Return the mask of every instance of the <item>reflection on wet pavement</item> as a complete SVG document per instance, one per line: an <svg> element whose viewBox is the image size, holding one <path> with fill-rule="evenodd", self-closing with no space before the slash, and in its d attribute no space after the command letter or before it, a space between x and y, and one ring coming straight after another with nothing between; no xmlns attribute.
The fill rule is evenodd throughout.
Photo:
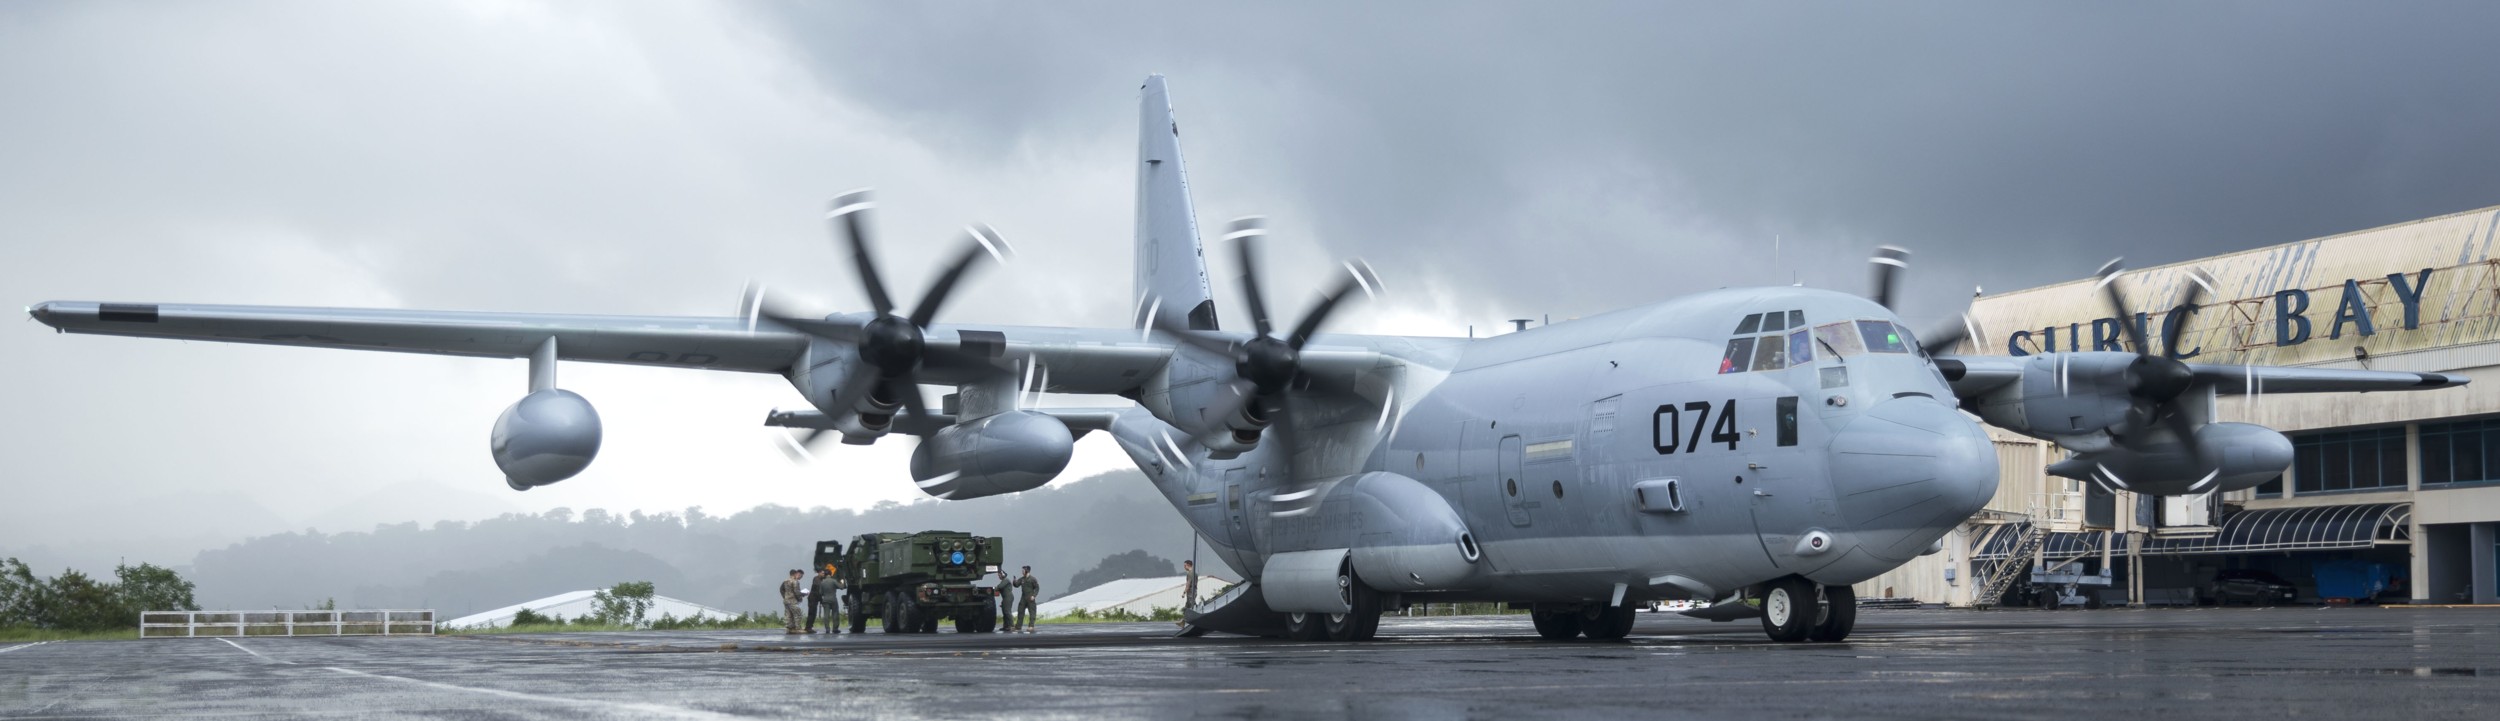
<svg viewBox="0 0 2500 721"><path fill-rule="evenodd" d="M1848 643L1784 645L1767 642L1753 622L1714 623L1647 613L1627 642L1538 642L1523 616L1388 620L1374 644L1306 644L1233 637L1172 639L1168 624L1053 626L1033 635L784 636L740 631L393 639L279 639L53 643L0 655L0 716L116 718L229 715L357 718L1116 717L1450 718L1495 716L1969 718L2152 715L2216 718L2477 716L2499 706L2500 609L2345 608L2112 611L1867 611Z"/></svg>

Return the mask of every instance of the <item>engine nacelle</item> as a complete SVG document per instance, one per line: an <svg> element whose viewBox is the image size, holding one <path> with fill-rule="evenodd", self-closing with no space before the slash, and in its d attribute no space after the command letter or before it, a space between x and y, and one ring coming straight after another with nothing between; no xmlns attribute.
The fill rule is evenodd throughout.
<svg viewBox="0 0 2500 721"><path fill-rule="evenodd" d="M2175 442L2140 450L2121 445L2107 451L2085 454L2049 466L2051 475L2092 481L2114 489L2159 496L2195 495L2215 491L2232 491L2256 487L2282 474L2293 460L2292 443L2280 433L2258 425L2239 423L2209 423L2197 428L2194 441L2202 453L2192 454Z"/></svg>
<svg viewBox="0 0 2500 721"><path fill-rule="evenodd" d="M1050 481L1065 469L1072 456L1074 437L1064 422L1054 417L1031 411L1010 411L942 429L924 439L911 456L910 470L920 489L931 496L951 500L963 500L1036 489Z"/></svg>
<svg viewBox="0 0 2500 721"><path fill-rule="evenodd" d="M548 388L529 394L505 410L496 421L491 435L491 448L496 464L506 474L508 485L517 491L550 484L578 475L593 460L601 444L602 427L594 408L584 397L567 390Z"/></svg>

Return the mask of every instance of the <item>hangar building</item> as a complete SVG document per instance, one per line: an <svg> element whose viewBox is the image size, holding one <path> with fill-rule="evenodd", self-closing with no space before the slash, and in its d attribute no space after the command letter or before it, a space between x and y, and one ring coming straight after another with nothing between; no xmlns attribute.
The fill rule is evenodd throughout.
<svg viewBox="0 0 2500 721"><path fill-rule="evenodd" d="M2189 498L2144 498L2043 472L2065 452L2046 442L1994 431L2003 474L1996 500L1947 539L1943 550L1856 588L1860 598L1907 597L1956 605L1989 605L2064 597L2064 593L2025 595L2033 580L2075 581L2092 603L2180 603L2214 599L2217 578L2272 578L2297 588L2297 602L2500 604L2500 392L2500 259L2493 256L2500 206L2128 272L2123 276L2133 318L2114 318L2089 279L1977 298L1970 312L1984 334L1963 343L1955 353L2019 355L2061 350L2122 350L2123 322L2140 324L2157 345L2165 323L2185 323L2178 349L2155 349L2190 363L2279 365L2463 374L2473 383L2461 388L2409 393L2265 395L2261 387L2213 397L2214 420L2256 423L2285 433L2296 447L2294 465L2284 476L2257 489ZM2174 311L2193 267L2212 273L2217 285L2194 310Z"/></svg>

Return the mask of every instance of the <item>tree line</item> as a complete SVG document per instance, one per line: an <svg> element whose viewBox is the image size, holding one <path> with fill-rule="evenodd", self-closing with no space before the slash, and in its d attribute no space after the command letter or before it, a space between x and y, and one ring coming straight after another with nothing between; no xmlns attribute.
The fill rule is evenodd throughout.
<svg viewBox="0 0 2500 721"><path fill-rule="evenodd" d="M48 578L38 578L26 564L12 557L0 560L0 629L28 629L74 631L98 631L138 627L141 612L199 610L194 601L194 585L173 571L153 564L116 565L112 581L98 580L73 569Z"/></svg>

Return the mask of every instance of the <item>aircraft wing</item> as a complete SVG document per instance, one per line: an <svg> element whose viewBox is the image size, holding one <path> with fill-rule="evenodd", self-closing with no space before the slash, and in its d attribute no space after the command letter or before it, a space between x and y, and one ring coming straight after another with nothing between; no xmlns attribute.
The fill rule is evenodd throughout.
<svg viewBox="0 0 2500 721"><path fill-rule="evenodd" d="M2356 392L2406 390L2425 390L2466 385L2470 380L2460 375L2440 373L2230 365L2188 364L2200 382L2210 383L2222 394L2340 392Z"/></svg>
<svg viewBox="0 0 2500 721"><path fill-rule="evenodd" d="M561 360L771 373L785 371L808 342L805 337L773 327L749 328L744 318L662 317L216 305L50 301L28 308L29 315L59 332L495 358L527 358L544 340L553 337Z"/></svg>
<svg viewBox="0 0 2500 721"><path fill-rule="evenodd" d="M2441 373L2239 365L2187 364L2198 382L2212 385L2219 394L2346 392L2425 390L2466 385L2470 380L2460 375ZM2020 379L2028 359L2005 356L1941 356L1934 361L1957 395L1967 397Z"/></svg>

